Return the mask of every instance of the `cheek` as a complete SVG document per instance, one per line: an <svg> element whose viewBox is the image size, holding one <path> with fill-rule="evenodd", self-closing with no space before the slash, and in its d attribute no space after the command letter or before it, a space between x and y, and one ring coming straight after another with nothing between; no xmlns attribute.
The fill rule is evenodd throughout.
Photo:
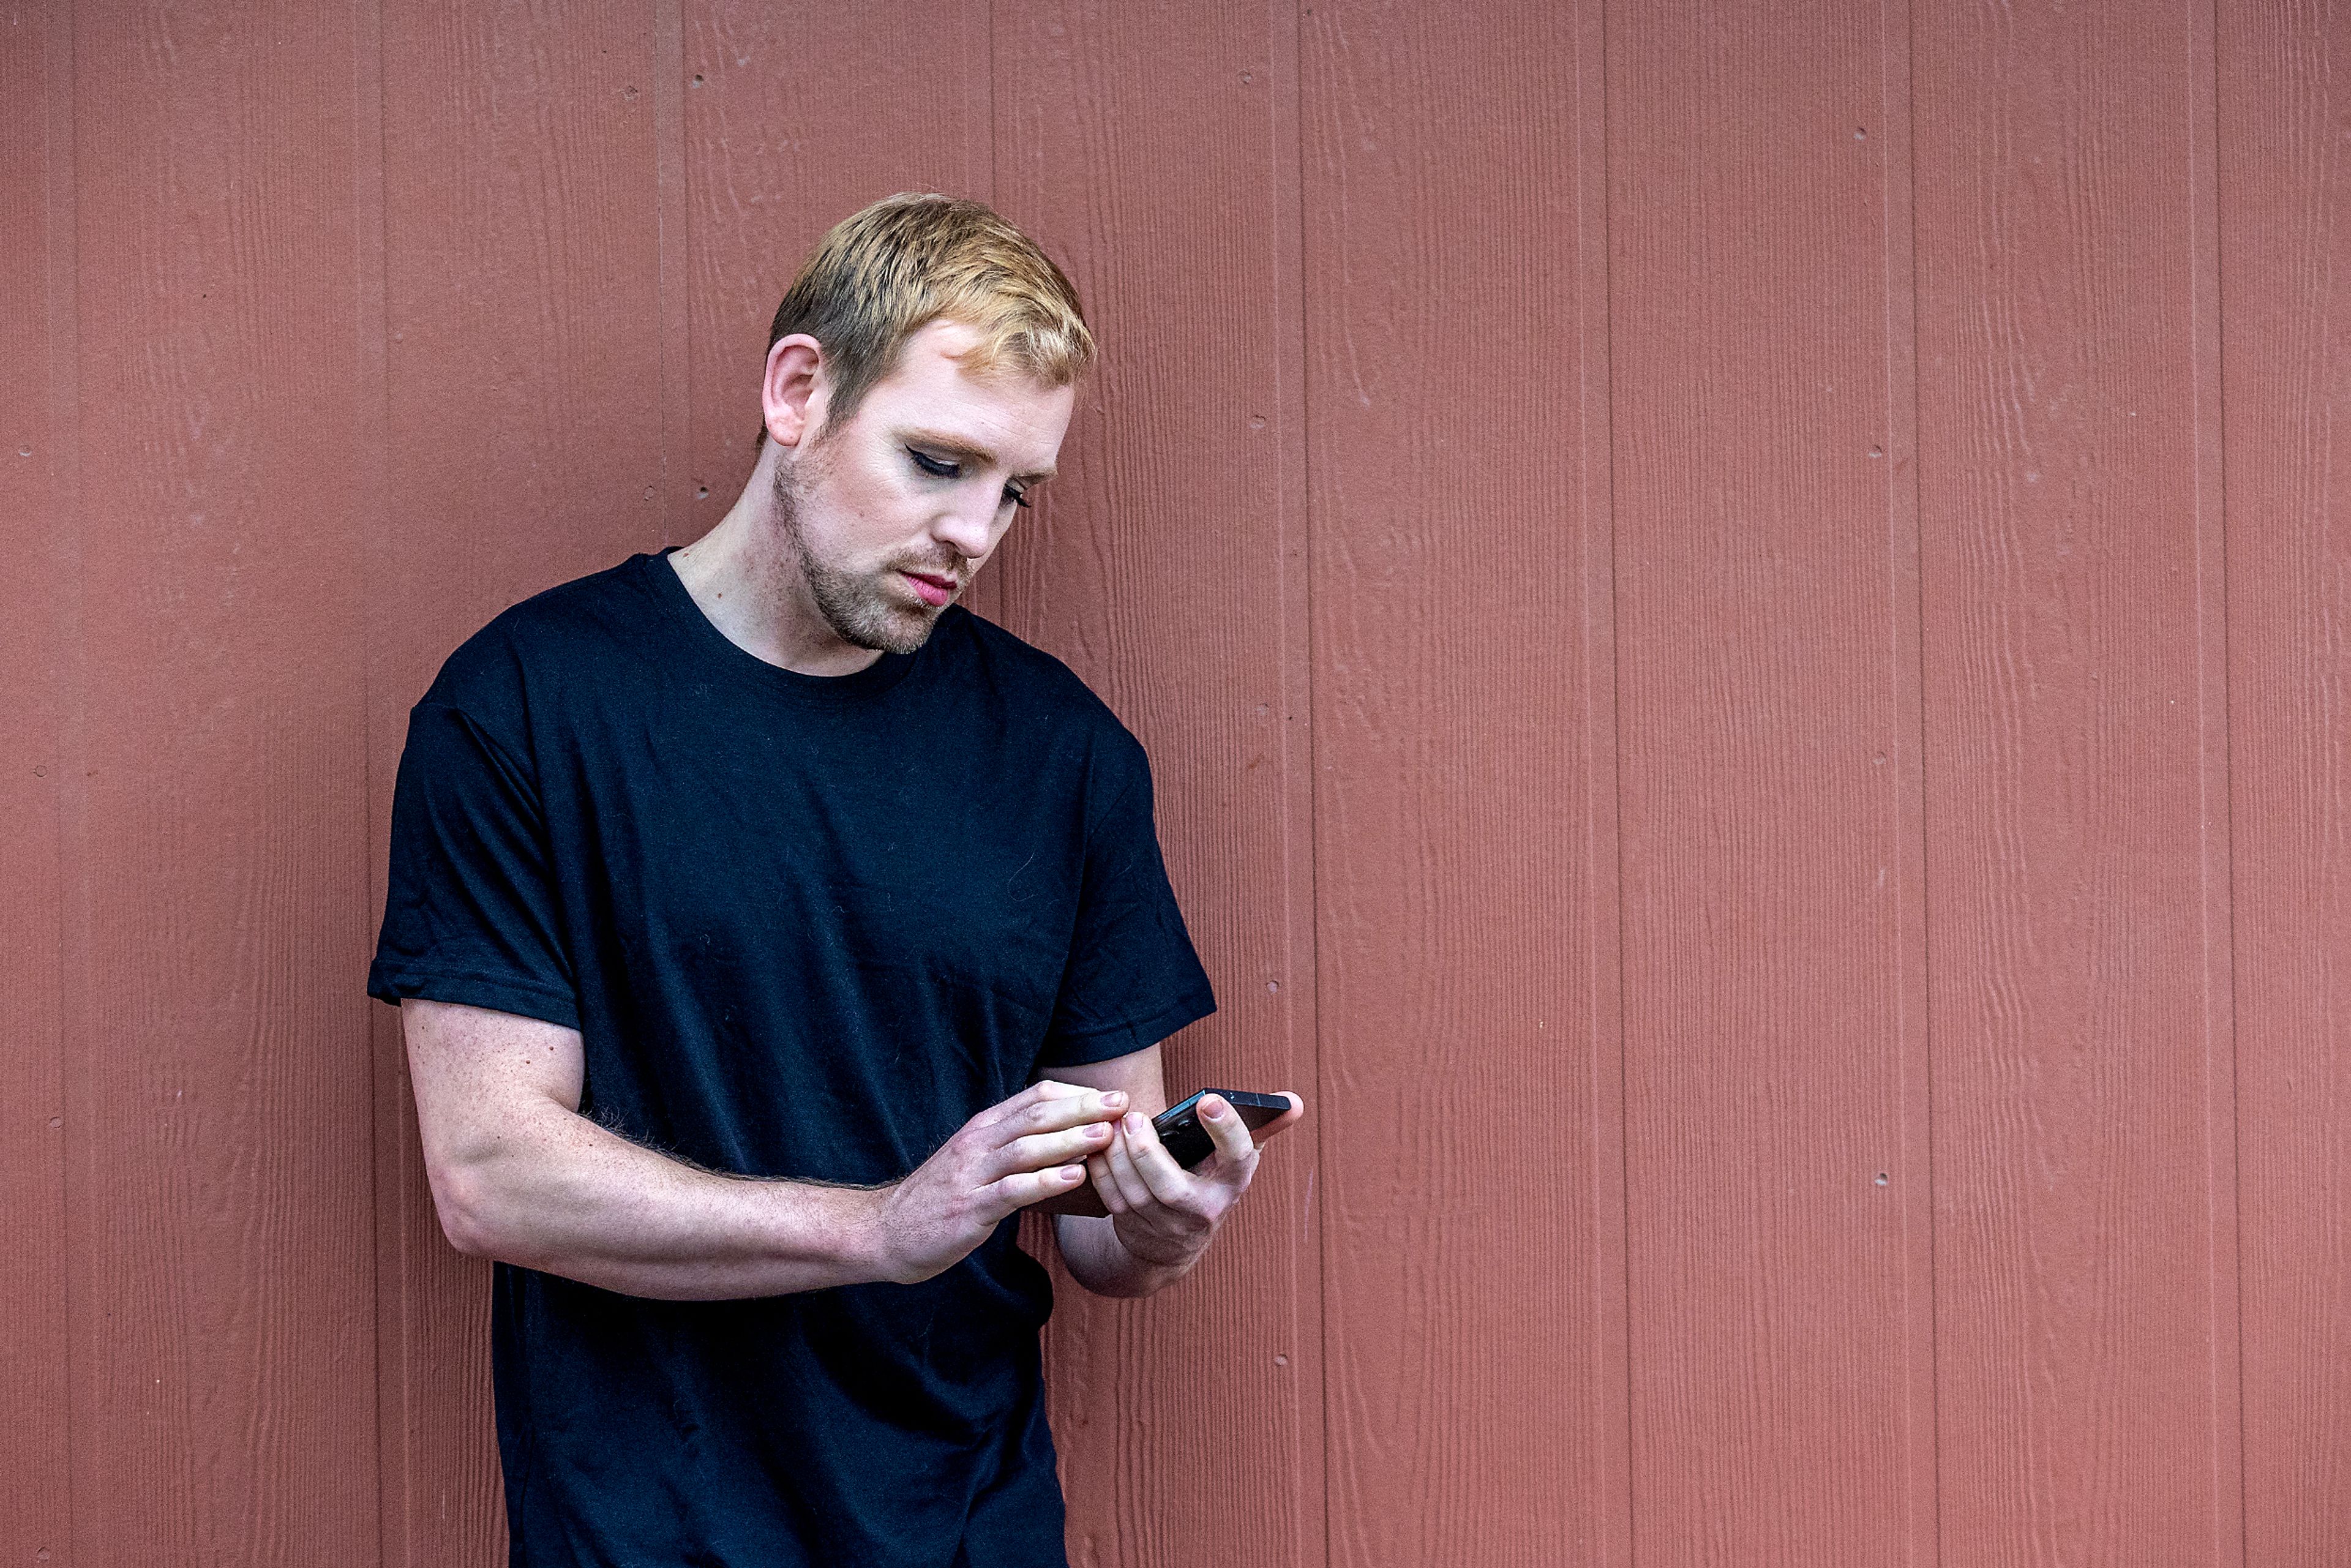
<svg viewBox="0 0 2351 1568"><path fill-rule="evenodd" d="M827 465L810 497L819 530L842 549L862 552L892 545L920 524L918 501L903 481L862 461L835 462Z"/></svg>

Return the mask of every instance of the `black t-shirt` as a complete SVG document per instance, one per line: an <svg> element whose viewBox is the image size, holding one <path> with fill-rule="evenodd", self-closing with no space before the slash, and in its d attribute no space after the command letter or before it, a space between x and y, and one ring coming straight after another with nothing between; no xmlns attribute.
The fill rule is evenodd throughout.
<svg viewBox="0 0 2351 1568"><path fill-rule="evenodd" d="M1065 665L959 608L946 612L924 648L833 679L779 670L733 644L701 612L664 556L643 555L514 606L454 653L413 713L394 799L388 907L369 993L471 1004L576 1027L585 1044L584 1113L632 1139L726 1173L876 1185L907 1175L967 1119L1050 1070L1144 1050L1215 1007L1163 870L1142 747ZM1007 1223L964 1262L920 1286L875 1283L737 1302L654 1302L502 1264L494 1285L494 1382L515 1563L535 1564L916 1565L1012 1568L1063 1563L1061 1500L1041 1404L1038 1332L1050 1310L1050 1281Z"/></svg>

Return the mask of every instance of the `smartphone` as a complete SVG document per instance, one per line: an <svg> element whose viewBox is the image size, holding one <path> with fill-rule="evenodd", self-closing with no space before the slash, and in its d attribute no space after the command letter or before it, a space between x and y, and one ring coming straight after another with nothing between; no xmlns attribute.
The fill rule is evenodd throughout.
<svg viewBox="0 0 2351 1568"><path fill-rule="evenodd" d="M1207 1158L1215 1148L1210 1134L1198 1121L1197 1105L1202 1096L1213 1093L1225 1100L1239 1114L1244 1124L1252 1132L1287 1113L1291 1103L1284 1096L1219 1089L1203 1089L1155 1117L1152 1124L1163 1146L1179 1166L1188 1170Z"/></svg>
<svg viewBox="0 0 2351 1568"><path fill-rule="evenodd" d="M1290 1103L1284 1095L1213 1089L1197 1092L1154 1118L1153 1126L1164 1147L1183 1168L1190 1169L1206 1160L1214 1149L1213 1140L1197 1119L1197 1103L1203 1094L1215 1093L1228 1102L1252 1132L1288 1112ZM1028 1206L1036 1212L1102 1217L1108 1213L1090 1179L1075 1188Z"/></svg>

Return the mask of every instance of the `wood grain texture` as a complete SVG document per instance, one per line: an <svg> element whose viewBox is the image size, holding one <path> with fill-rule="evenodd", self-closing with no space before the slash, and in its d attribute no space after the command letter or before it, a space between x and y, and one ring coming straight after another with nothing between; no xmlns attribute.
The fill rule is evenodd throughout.
<svg viewBox="0 0 2351 1568"><path fill-rule="evenodd" d="M1881 5L1881 123L1855 127L1859 140L1876 141L1883 172L1886 412L1887 612L1892 655L1893 745L1885 766L1895 774L1891 894L1896 937L1886 981L1892 985L1900 1099L1901 1155L1888 1180L1899 1182L1903 1262L1904 1553L1908 1568L1933 1568L1941 1562L1935 1340L1933 1091L1926 885L1925 721L1917 422L1917 296L1914 244L1912 62L1909 5L1890 0Z"/></svg>
<svg viewBox="0 0 2351 1568"><path fill-rule="evenodd" d="M2128 9L1921 8L1915 42L1917 313L1938 1212L1937 1257L1943 1547L1950 1561L2202 1565L2231 1546L2215 1500L2234 1348L2210 1291L2220 1236L2214 1201L2214 977L2209 789L2212 560L2203 536L2195 122L2210 81L2196 79L2198 8L2181 5Z"/></svg>
<svg viewBox="0 0 2351 1568"><path fill-rule="evenodd" d="M999 587L1007 627L1066 659L1133 727L1153 757L1159 833L1186 919L1218 993L1219 1013L1177 1037L1165 1054L1172 1096L1210 1084L1314 1093L1311 854L1298 293L1295 22L1283 9L1189 3L1150 7L1083 0L998 13L993 49L997 204L1056 257L1078 287L1102 349L1052 484L1002 550ZM1074 1565L1172 1564L1243 1554L1289 1563L1324 1557L1319 1282L1313 1216L1314 1145L1303 1131L1272 1146L1249 1198L1200 1270L1176 1290L1143 1304L1091 1299L1057 1268L1057 1314L1048 1337L1049 1396L1071 1512L1069 1548Z"/></svg>
<svg viewBox="0 0 2351 1568"><path fill-rule="evenodd" d="M1926 1175L1906 1134L1901 999L1904 842L1898 643L1888 612L1896 475L1889 468L1886 226L1881 16L1874 4L1821 3L1612 10L1609 31L1611 282L1625 944L1625 1117L1636 1542L1641 1557L1686 1563L1886 1563L1908 1552L1912 1425L1906 1191Z"/></svg>
<svg viewBox="0 0 2351 1568"><path fill-rule="evenodd" d="M1584 624L1603 520L1583 510L1604 453L1588 448L1588 269L1574 240L1586 203L1580 51L1593 36L1578 8L1314 2L1301 9L1306 366L1314 650L1315 810L1331 1561L1345 1564L1549 1563L1597 1555L1622 1513L1603 1413L1618 1407L1593 1345L1608 1342L1612 1219L1593 1180L1607 1023L1594 1002L1595 905L1613 879L1588 862L1597 800L1586 716L1609 667Z"/></svg>
<svg viewBox="0 0 2351 1568"><path fill-rule="evenodd" d="M2201 988L2201 1170L2205 1215L2203 1295L2209 1346L2200 1366L2210 1402L2208 1427L2183 1435L2183 1442L2202 1463L2210 1509L2210 1561L2219 1568L2242 1568L2245 1552L2238 1112L2231 725L2220 301L2216 9L2210 5L2190 6L2187 16L2190 307L2187 340L2191 428L2197 747L2198 967Z"/></svg>
<svg viewBox="0 0 2351 1568"><path fill-rule="evenodd" d="M2351 1067L2342 1048L2351 1019L2351 722L2345 684L2351 647L2351 476L2336 466L2333 441L2351 382L2351 172L2341 138L2351 101L2351 38L2339 6L2229 4L2219 8L2220 171L2228 501L2230 677L2241 1177L2245 1562L2268 1567L2351 1560L2351 1454L2343 1442L2351 1396Z"/></svg>
<svg viewBox="0 0 2351 1568"><path fill-rule="evenodd" d="M1606 18L1604 3L1584 0L1575 6L1575 240L1578 331L1583 682L1576 694L1583 749L1583 919L1590 1135L1585 1171L1593 1249L1590 1336L1583 1348L1594 1396L1583 1414L1591 1431L1581 1558L1597 1568L1633 1564L1635 1481L1632 1437L1628 1205L1626 1186L1620 736L1618 690L1610 271Z"/></svg>
<svg viewBox="0 0 2351 1568"><path fill-rule="evenodd" d="M670 538L684 544L716 524L737 496L754 461L760 422L759 381L772 317L798 267L830 226L874 201L904 190L930 190L987 201L990 193L988 9L984 0L911 0L877 7L758 4L754 0L683 0L681 78L685 266L675 293L685 306L690 340L684 407L670 409L682 464L665 494ZM983 571L968 603L984 614L996 606L993 577Z"/></svg>
<svg viewBox="0 0 2351 1568"><path fill-rule="evenodd" d="M8 1239L0 1249L0 1302L7 1302L8 1328L0 1370L0 1561L65 1563L70 1530L70 1427L64 1069L67 1037L64 783L68 759L68 660L58 632L73 574L69 429L55 417L52 350L70 324L70 271L57 271L53 246L70 243L70 148L51 143L52 103L69 109L70 17L53 5L0 6L0 211L12 214L16 241L0 248L0 538L10 566L0 573L0 1215L7 1216Z"/></svg>
<svg viewBox="0 0 2351 1568"><path fill-rule="evenodd" d="M365 952L363 731L347 451L352 439L350 16L295 5L172 5L89 0L72 10L78 340L82 703L86 819L75 873L88 886L81 1027L69 1064L73 1553L85 1563L308 1564L371 1555L376 1508L365 1007L351 983Z"/></svg>
<svg viewBox="0 0 2351 1568"><path fill-rule="evenodd" d="M503 1555L483 1270L442 1241L421 1174L394 1013L361 999L406 710L451 649L510 601L715 522L748 471L765 327L795 264L830 223L896 189L991 199L1071 267L1105 345L1051 493L977 584L973 605L1070 660L1150 745L1170 866L1225 1008L1171 1048L1172 1082L1298 1086L1315 1106L1199 1277L1141 1305L1063 1294L1047 1348L1077 1564L1332 1563L2316 1565L2350 1559L2350 1074L2339 1048L2351 915L2351 756L2342 740L2351 565L2331 444L2351 340L2342 293L2351 19L2335 0L2085 6L1737 0L894 0L882 4L0 0L0 1561L87 1564L490 1563Z"/></svg>
<svg viewBox="0 0 2351 1568"><path fill-rule="evenodd" d="M447 1L422 7L385 7L381 25L381 437L389 449L366 613L372 921L380 915L391 797L408 712L450 651L511 602L664 541L664 329L653 75L661 50L650 5L585 10ZM386 1561L420 1564L488 1563L505 1554L489 1387L487 1268L453 1252L441 1236L422 1172L394 1010L371 1002L378 1085L377 1172L385 1234L380 1258Z"/></svg>

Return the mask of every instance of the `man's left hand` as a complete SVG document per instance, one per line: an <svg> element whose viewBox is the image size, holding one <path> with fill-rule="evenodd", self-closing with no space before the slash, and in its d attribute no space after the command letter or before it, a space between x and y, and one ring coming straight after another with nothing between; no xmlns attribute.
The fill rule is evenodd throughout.
<svg viewBox="0 0 2351 1568"><path fill-rule="evenodd" d="M1197 1258L1253 1178L1261 1145L1303 1118L1303 1101L1298 1094L1284 1092L1291 1108L1253 1134L1221 1096L1203 1095L1198 1105L1199 1122L1214 1144L1214 1153L1190 1170L1184 1169L1164 1148L1148 1117L1131 1112L1123 1117L1106 1151L1088 1157L1088 1169L1123 1249L1141 1261L1162 1268L1183 1268Z"/></svg>

